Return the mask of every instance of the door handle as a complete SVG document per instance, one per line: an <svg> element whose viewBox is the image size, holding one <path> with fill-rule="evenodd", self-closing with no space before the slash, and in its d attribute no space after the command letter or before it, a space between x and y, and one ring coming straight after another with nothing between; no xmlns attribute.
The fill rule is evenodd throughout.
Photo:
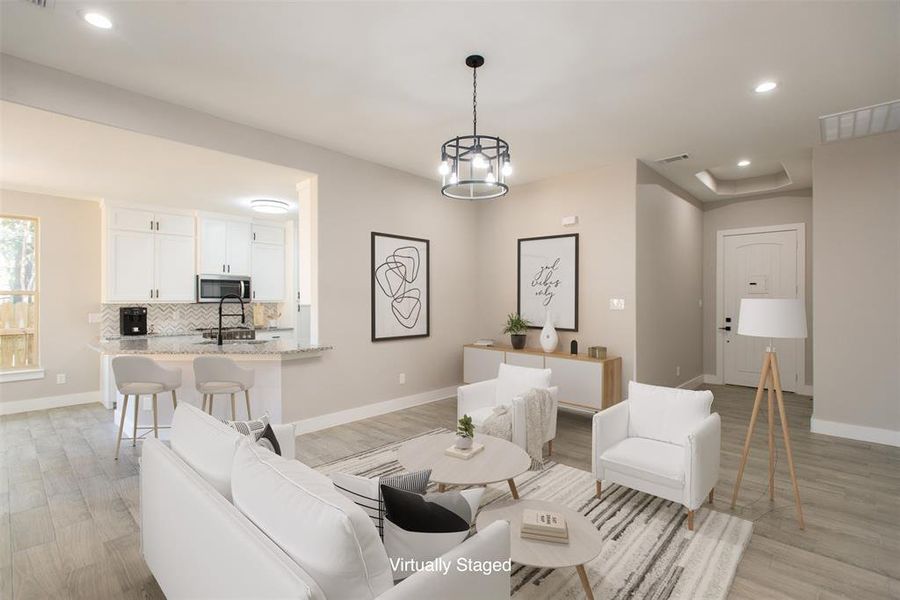
<svg viewBox="0 0 900 600"><path fill-rule="evenodd" d="M720 327L717 329L727 331L731 331L731 327L730 325L728 326Z"/></svg>

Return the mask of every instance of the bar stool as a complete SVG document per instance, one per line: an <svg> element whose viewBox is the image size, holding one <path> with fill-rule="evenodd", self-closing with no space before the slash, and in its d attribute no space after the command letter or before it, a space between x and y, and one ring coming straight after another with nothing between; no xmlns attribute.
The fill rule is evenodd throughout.
<svg viewBox="0 0 900 600"><path fill-rule="evenodd" d="M170 391L172 395L173 407L177 407L176 389L181 385L181 370L164 368L148 357L147 356L117 356L112 359L112 367L117 388L123 396L122 412L116 445L115 460L118 460L120 446L122 438L129 395L133 396L134 404L134 422L132 438L132 445L136 446L140 400L141 395L152 395L153 427L140 427L140 429L153 429L154 436L158 438L157 394Z"/></svg>
<svg viewBox="0 0 900 600"><path fill-rule="evenodd" d="M231 398L231 405L232 421L236 420L236 414L235 395L240 392L244 392L248 419L252 419L251 413L249 389L254 385L254 370L240 367L235 361L229 358L220 356L198 356L193 362L196 389L203 395L203 409L211 415L213 410L213 397L218 394L229 394Z"/></svg>

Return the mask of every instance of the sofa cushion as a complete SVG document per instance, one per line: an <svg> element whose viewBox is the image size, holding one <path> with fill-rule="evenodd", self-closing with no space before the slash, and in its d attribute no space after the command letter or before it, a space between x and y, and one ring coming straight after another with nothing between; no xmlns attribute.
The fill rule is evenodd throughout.
<svg viewBox="0 0 900 600"><path fill-rule="evenodd" d="M171 448L177 455L227 499L231 501L231 477L234 455L239 444L243 438L238 432L222 422L187 403L179 403L173 415L171 434Z"/></svg>
<svg viewBox="0 0 900 600"><path fill-rule="evenodd" d="M647 438L673 444L683 445L689 433L710 414L710 410L714 395L708 390L698 391L641 384L631 381L629 385L628 403L629 407L629 437Z"/></svg>
<svg viewBox="0 0 900 600"><path fill-rule="evenodd" d="M551 369L541 369L517 366L501 363L499 367L496 388L495 405L511 405L514 397L520 396L534 388L546 389L550 387Z"/></svg>
<svg viewBox="0 0 900 600"><path fill-rule="evenodd" d="M626 439L611 447L599 459L604 468L642 479L668 486L681 487L684 481L684 450L681 446L651 439L634 437Z"/></svg>
<svg viewBox="0 0 900 600"><path fill-rule="evenodd" d="M232 477L232 492L234 505L281 548L313 578L328 598L349 598L372 599L393 586L390 564L378 534L368 515L359 507L336 490L331 480L296 460L287 460L245 440L235 453Z"/></svg>

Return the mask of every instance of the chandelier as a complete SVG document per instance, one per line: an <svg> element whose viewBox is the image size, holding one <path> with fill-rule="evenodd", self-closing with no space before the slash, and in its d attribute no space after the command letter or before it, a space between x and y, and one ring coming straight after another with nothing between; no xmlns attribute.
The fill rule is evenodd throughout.
<svg viewBox="0 0 900 600"><path fill-rule="evenodd" d="M473 79L473 130L472 135L457 136L442 144L439 171L442 177L442 195L455 199L476 200L496 198L505 195L509 189L504 180L512 173L509 146L502 138L478 133L477 126L477 69L484 65L484 58L479 55L471 55L466 58L465 64L472 69Z"/></svg>

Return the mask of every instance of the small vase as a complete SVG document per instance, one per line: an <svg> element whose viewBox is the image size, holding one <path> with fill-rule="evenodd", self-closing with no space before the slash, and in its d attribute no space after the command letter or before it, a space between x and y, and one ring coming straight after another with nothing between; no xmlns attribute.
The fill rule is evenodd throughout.
<svg viewBox="0 0 900 600"><path fill-rule="evenodd" d="M549 310L547 309L544 327L542 328L540 338L540 343L543 350L548 353L555 351L558 345L559 340L558 335L553 325L552 318Z"/></svg>
<svg viewBox="0 0 900 600"><path fill-rule="evenodd" d="M526 334L511 334L510 339L511 337L511 344L514 349L522 349L525 347L526 339Z"/></svg>
<svg viewBox="0 0 900 600"><path fill-rule="evenodd" d="M457 436L455 444L456 448L462 450L466 450L471 448L473 441L471 437Z"/></svg>

